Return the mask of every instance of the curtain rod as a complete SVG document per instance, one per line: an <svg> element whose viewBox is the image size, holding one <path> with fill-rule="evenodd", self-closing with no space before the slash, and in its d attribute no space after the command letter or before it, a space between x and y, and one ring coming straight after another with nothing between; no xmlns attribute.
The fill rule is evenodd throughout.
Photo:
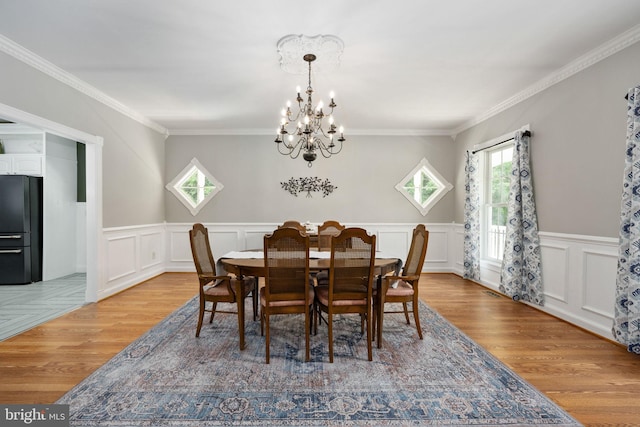
<svg viewBox="0 0 640 427"><path fill-rule="evenodd" d="M515 139L515 137L511 137L511 138L505 140L477 150L473 151L472 150L472 154L482 151L513 140ZM533 134L528 130L524 130L522 136L526 136L529 137Z"/></svg>

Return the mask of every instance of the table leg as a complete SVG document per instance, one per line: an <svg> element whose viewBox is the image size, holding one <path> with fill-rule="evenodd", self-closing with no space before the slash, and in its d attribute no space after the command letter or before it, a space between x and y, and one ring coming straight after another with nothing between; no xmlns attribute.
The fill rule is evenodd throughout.
<svg viewBox="0 0 640 427"><path fill-rule="evenodd" d="M242 278L238 278L236 281L236 295L238 314L239 343L240 350L244 350L245 346L245 340L244 315L245 311L244 308L245 302L243 297L242 286Z"/></svg>
<svg viewBox="0 0 640 427"><path fill-rule="evenodd" d="M260 277L256 276L254 278L255 280L253 294L253 321L257 320L258 307L259 297L259 278Z"/></svg>

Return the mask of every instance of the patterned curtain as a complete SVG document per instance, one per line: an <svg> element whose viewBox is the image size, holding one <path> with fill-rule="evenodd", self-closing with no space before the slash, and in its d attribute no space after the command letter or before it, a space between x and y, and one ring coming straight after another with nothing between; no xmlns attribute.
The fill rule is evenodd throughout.
<svg viewBox="0 0 640 427"><path fill-rule="evenodd" d="M613 334L616 340L626 345L629 351L640 355L640 223L638 219L640 215L640 86L630 90L628 95L626 153L621 206L621 220L619 246L619 255L616 286L615 315L613 329Z"/></svg>
<svg viewBox="0 0 640 427"><path fill-rule="evenodd" d="M521 300L543 306L544 300L541 271L541 263L537 221L529 155L529 136L518 130L515 136L507 214L505 250L502 265L500 291L516 300Z"/></svg>
<svg viewBox="0 0 640 427"><path fill-rule="evenodd" d="M467 151L466 156L465 172L466 174L465 181L464 234L464 271L463 278L480 281L480 200L478 174L478 155Z"/></svg>

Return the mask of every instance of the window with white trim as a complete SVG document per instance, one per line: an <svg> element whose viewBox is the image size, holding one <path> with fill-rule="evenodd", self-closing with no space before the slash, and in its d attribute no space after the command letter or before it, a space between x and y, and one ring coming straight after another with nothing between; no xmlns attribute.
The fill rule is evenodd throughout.
<svg viewBox="0 0 640 427"><path fill-rule="evenodd" d="M176 196L194 216L223 188L223 185L219 182L202 166L198 160L194 158L166 187L170 192Z"/></svg>
<svg viewBox="0 0 640 427"><path fill-rule="evenodd" d="M426 215L433 206L449 191L453 188L453 185L446 181L442 175L428 162L424 157L419 164L410 172L396 185L396 189L420 211L422 215Z"/></svg>
<svg viewBox="0 0 640 427"><path fill-rule="evenodd" d="M503 259L506 234L507 208L514 143L505 143L493 149L484 152L483 209L481 228L481 234L483 238L483 258L488 260L499 261Z"/></svg>

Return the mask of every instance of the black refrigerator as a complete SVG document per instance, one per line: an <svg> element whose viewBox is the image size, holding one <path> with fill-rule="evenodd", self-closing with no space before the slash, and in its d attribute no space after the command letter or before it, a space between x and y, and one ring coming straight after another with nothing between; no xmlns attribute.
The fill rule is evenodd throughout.
<svg viewBox="0 0 640 427"><path fill-rule="evenodd" d="M25 284L42 281L42 233L43 229L42 202L42 178L22 175L0 175L0 285L13 284Z"/></svg>

